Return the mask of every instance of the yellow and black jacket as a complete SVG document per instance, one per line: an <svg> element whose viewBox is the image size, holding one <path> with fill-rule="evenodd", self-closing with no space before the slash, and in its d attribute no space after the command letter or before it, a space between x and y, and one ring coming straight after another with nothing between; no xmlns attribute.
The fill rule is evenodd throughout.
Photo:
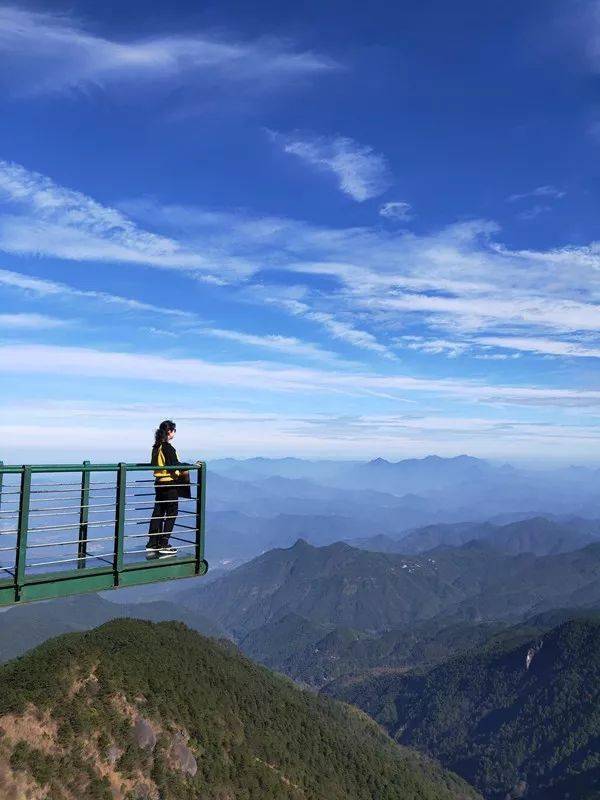
<svg viewBox="0 0 600 800"><path fill-rule="evenodd" d="M165 470L163 466L180 466L185 469L186 465L179 462L176 450L170 443L167 442L155 445L152 449L151 464L157 468L153 473L157 483L166 484L175 482L179 482L179 479L183 470Z"/></svg>

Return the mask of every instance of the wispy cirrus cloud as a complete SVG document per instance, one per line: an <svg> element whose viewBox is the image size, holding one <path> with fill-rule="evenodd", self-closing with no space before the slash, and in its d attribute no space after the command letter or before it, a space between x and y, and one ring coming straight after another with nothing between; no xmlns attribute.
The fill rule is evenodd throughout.
<svg viewBox="0 0 600 800"><path fill-rule="evenodd" d="M10 331L37 330L41 330L64 327L69 324L69 320L60 319L41 314L31 313L0 313L0 328Z"/></svg>
<svg viewBox="0 0 600 800"><path fill-rule="evenodd" d="M315 457L339 457L341 444L347 457L371 458L385 451L392 457L420 456L431 452L451 456L463 452L466 442L470 453L487 457L529 457L532 451L553 459L565 452L571 460L574 452L591 460L595 458L599 435L597 426L579 417L576 421L551 423L520 420L508 414L488 419L481 414L458 417L430 414L401 414L263 413L212 406L201 408L176 400L170 411L185 436L185 457L237 456L262 454L284 456L292 452ZM37 402L4 403L0 408L0 436L13 452L24 456L56 453L57 447L75 460L112 453L113 442L106 437L106 430L127 427L128 434L123 455L134 460L147 449L148 434L165 410L162 404L149 402L137 404L97 402L47 401L42 409Z"/></svg>
<svg viewBox="0 0 600 800"><path fill-rule="evenodd" d="M211 264L201 253L190 250L175 240L140 228L118 210L102 205L81 192L61 187L45 176L9 162L0 161L0 206L4 206L5 212L0 215L0 250L21 255L41 255L79 261L97 261L131 263L167 268L189 270L210 278Z"/></svg>
<svg viewBox="0 0 600 800"><path fill-rule="evenodd" d="M551 185L543 185L537 187L532 190L526 192L511 194L507 199L507 201L512 203L527 199L536 198L544 198L554 200L563 198L566 194L566 192Z"/></svg>
<svg viewBox="0 0 600 800"><path fill-rule="evenodd" d="M541 355L562 356L590 358L600 358L600 346L588 346L584 343L580 342L550 339L519 337L497 337L483 337L479 339L480 343L490 346L515 350Z"/></svg>
<svg viewBox="0 0 600 800"><path fill-rule="evenodd" d="M516 216L520 219L526 221L530 221L553 210L552 202L565 197L566 192L551 185L543 185L537 187L530 191L513 194L506 198L507 202L520 204L524 201L537 201L518 212Z"/></svg>
<svg viewBox="0 0 600 800"><path fill-rule="evenodd" d="M286 310L295 316L303 317L324 327L333 338L346 342L360 349L371 351L389 358L395 357L390 348L378 341L372 333L362 329L351 323L340 319L328 312L314 310L307 304L299 300L286 297L285 293L266 296L265 300Z"/></svg>
<svg viewBox="0 0 600 800"><path fill-rule="evenodd" d="M313 397L315 392L353 396L380 396L403 402L406 392L417 395L433 395L493 405L522 405L568 407L600 407L600 390L591 390L530 386L492 385L472 380L417 378L409 375L322 369L254 362L219 363L197 358L173 358L154 353L132 353L101 350L87 347L71 347L36 344L22 345L0 345L0 369L7 374L58 374L75 377L116 378L124 380L175 384L189 387L208 386L247 388L268 393L298 393Z"/></svg>
<svg viewBox="0 0 600 800"><path fill-rule="evenodd" d="M340 190L358 203L379 196L391 186L391 173L385 157L375 151L369 146L361 144L348 137L342 136L327 137L297 132L285 134L269 130L272 140L278 144L285 153L295 156L316 170L333 175L336 179Z"/></svg>
<svg viewBox="0 0 600 800"><path fill-rule="evenodd" d="M27 294L42 298L74 299L86 299L135 311L158 313L181 319L196 319L196 315L192 312L151 304L135 299L95 290L83 290L61 282L31 276L11 270L0 269L0 286L18 290Z"/></svg>
<svg viewBox="0 0 600 800"><path fill-rule="evenodd" d="M455 341L476 351L481 336L564 339L584 330L596 337L600 331L600 244L540 250L511 250L501 243L499 226L487 220L471 220L419 235L408 231L361 227L329 228L282 217L261 217L244 212L161 205L147 201L127 203L127 212L102 205L83 194L57 185L49 179L12 164L0 163L0 240L0 249L19 255L44 255L79 261L109 262L175 269L196 280L226 283L237 292L260 303L271 303L326 330L331 338L388 358L396 356L398 335L420 335L436 341ZM269 282L269 271L286 274L286 285ZM328 292L314 289L315 278L328 277ZM442 348L449 356L458 349Z"/></svg>
<svg viewBox="0 0 600 800"><path fill-rule="evenodd" d="M37 94L85 88L133 83L156 90L160 83L177 79L178 84L197 85L205 77L225 83L242 83L253 90L279 86L292 80L328 71L339 67L333 59L308 51L296 50L283 41L264 38L246 42L224 39L202 33L141 37L118 40L101 36L85 28L78 20L65 14L32 11L12 6L0 7L0 84L18 94Z"/></svg>
<svg viewBox="0 0 600 800"><path fill-rule="evenodd" d="M396 221L409 221L413 218L412 207L410 203L397 201L383 203L379 210L379 214L386 219Z"/></svg>
<svg viewBox="0 0 600 800"><path fill-rule="evenodd" d="M255 348L264 349L280 354L300 358L307 358L313 360L340 364L345 363L333 352L313 343L304 341L296 337L286 336L279 334L269 334L263 335L251 334L236 330L216 328L200 328L202 329L187 331L192 333L196 332L204 336L214 337Z"/></svg>
<svg viewBox="0 0 600 800"><path fill-rule="evenodd" d="M168 220L175 228L225 251L230 247L242 261L260 264L263 270L284 270L295 275L296 287L256 286L252 293L259 302L269 302L325 327L331 319L344 324L328 327L331 334L370 351L391 355L398 332L418 335L439 344L432 348L418 348L433 354L471 352L478 357L505 359L507 354L484 352L476 339L482 335L565 336L583 330L597 335L600 330L600 248L597 244L542 250L511 250L499 242L499 225L483 219L451 225L426 234L368 228L324 228L284 218L257 218L240 214L211 215L200 209L154 210L161 224ZM310 291L310 276L326 276L338 284L326 294Z"/></svg>

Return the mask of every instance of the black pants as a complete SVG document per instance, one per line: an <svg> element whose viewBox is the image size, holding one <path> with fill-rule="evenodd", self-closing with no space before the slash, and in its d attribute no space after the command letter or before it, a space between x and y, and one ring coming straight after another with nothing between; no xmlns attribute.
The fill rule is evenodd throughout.
<svg viewBox="0 0 600 800"><path fill-rule="evenodd" d="M173 530L178 512L178 491L176 486L166 484L155 484L155 503L149 528L149 546L154 547L166 547L169 543L169 536Z"/></svg>

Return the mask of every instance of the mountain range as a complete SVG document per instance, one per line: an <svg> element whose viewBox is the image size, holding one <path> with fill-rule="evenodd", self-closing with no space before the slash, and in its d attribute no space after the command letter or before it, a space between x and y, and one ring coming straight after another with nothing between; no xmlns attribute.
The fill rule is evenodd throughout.
<svg viewBox="0 0 600 800"><path fill-rule="evenodd" d="M360 550L342 542L318 549L301 540L289 549L274 549L205 586L200 582L177 594L179 605L202 613L234 639L248 655L303 682L317 686L347 672L380 667L406 668L444 658L460 649L480 644L493 634L534 616L562 607L577 611L600 607L600 542L569 553L540 556L531 553L512 555L499 552L485 542L472 541L460 547L439 547L422 554L409 556Z"/></svg>
<svg viewBox="0 0 600 800"><path fill-rule="evenodd" d="M500 525L532 517L544 517L559 524L576 525L575 517L597 520L600 516L600 471L592 468L565 468L549 470L530 470L505 464L497 464L468 456L449 458L430 457L391 462L379 458L369 462L343 461L305 461L301 459L226 459L209 462L207 526L215 534L207 539L207 557L217 566L232 567L272 548L290 546L298 537L320 547L337 541L381 537L381 544L389 539L398 540L418 528L448 524L489 523ZM575 546L583 546L582 538ZM433 541L425 549L435 546Z"/></svg>
<svg viewBox="0 0 600 800"><path fill-rule="evenodd" d="M499 552L485 542L472 541L460 547L439 547L421 554L408 556L362 550L341 542L318 549L301 539L292 548L271 550L205 587L201 584L180 594L178 599L184 605L199 610L236 637L292 613L320 623L346 626L367 632L381 632L392 627L437 618L474 621L485 620L519 620L526 616L556 607L585 607L600 603L600 542L565 554L542 556L527 553L514 556Z"/></svg>
<svg viewBox="0 0 600 800"><path fill-rule="evenodd" d="M497 524L492 520L484 522L468 522L430 525L408 531L398 539L383 535L348 540L350 544L369 550L410 554L421 553L442 545L460 546L474 540L485 541L501 552L514 555L529 552L538 555L548 555L576 550L600 540L600 519L593 520L576 517L551 518L538 516L532 518L528 517L503 524Z"/></svg>

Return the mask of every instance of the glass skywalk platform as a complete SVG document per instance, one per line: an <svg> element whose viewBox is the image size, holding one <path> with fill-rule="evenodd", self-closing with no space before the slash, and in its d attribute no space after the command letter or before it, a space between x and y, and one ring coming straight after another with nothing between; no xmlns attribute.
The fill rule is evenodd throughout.
<svg viewBox="0 0 600 800"><path fill-rule="evenodd" d="M175 556L164 558L145 549L154 502L154 478L152 465L127 463L6 466L0 462L0 605L138 585L205 574L209 568L204 556L206 465L202 462L185 467L190 473L191 499L179 499L179 510L170 541L178 550Z"/></svg>

